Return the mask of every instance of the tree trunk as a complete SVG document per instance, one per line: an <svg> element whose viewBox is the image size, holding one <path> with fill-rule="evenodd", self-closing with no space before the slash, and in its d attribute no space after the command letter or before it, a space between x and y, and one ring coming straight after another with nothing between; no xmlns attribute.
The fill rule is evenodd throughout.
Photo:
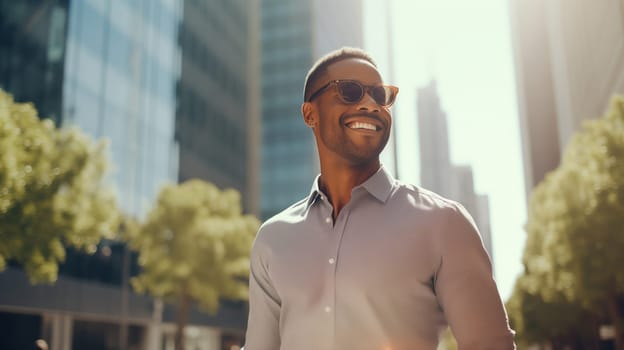
<svg viewBox="0 0 624 350"><path fill-rule="evenodd" d="M185 350L185 343L184 330L187 320L191 300L188 294L184 293L181 298L178 306L176 318L175 348L175 350Z"/></svg>
<svg viewBox="0 0 624 350"><path fill-rule="evenodd" d="M607 305L608 313L615 331L615 350L624 350L624 336L622 328L622 316L620 312L618 300L616 295L611 295L607 301Z"/></svg>

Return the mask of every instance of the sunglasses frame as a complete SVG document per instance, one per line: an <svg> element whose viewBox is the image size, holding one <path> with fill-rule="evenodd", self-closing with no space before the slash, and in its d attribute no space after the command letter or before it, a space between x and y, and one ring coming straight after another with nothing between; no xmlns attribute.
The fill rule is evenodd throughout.
<svg viewBox="0 0 624 350"><path fill-rule="evenodd" d="M342 94L338 88L338 94L342 102L346 104L354 104L360 102L364 96L367 92L375 101L379 105L383 107L389 107L395 102L399 89L398 87L391 85L366 85L356 80L343 79L341 80L332 80L327 83L313 93L307 100L307 102L311 102L315 98L319 96L326 91L333 85L337 86L342 83L353 83L361 87L362 92L361 96L355 101L347 101ZM387 104L379 103L373 94L371 93L373 89L380 88L389 88L392 93L393 97L391 101Z"/></svg>

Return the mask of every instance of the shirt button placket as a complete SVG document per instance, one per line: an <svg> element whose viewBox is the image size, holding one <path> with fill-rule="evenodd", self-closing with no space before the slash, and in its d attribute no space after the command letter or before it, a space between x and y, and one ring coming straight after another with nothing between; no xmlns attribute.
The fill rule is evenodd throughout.
<svg viewBox="0 0 624 350"><path fill-rule="evenodd" d="M337 254L339 238L336 235L337 231L336 230L339 220L338 217L335 223L331 214L326 217L325 221L328 226L328 229L330 233L330 239L331 243L330 254L327 258L328 265L327 266L328 276L329 280L327 281L329 296L328 294L329 299L323 309L328 318L327 324L329 333L328 341L333 347L335 340L335 317L336 319L335 310L335 283L337 263Z"/></svg>
<svg viewBox="0 0 624 350"><path fill-rule="evenodd" d="M328 259L328 267L332 274L331 287L331 291L333 300L327 306L331 305L332 323L333 330L332 339L335 347L336 327L336 323L339 316L338 311L340 308L336 294L336 284L339 279L337 274L338 270L338 260L340 252L340 248L345 228L346 223L350 214L350 203L344 207L335 221L332 228L332 233L331 237L332 241L332 250L329 254Z"/></svg>

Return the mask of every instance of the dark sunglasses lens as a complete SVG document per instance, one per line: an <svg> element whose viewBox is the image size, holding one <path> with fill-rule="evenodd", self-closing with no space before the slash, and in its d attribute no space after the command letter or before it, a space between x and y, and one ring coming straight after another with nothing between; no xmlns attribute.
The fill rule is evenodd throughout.
<svg viewBox="0 0 624 350"><path fill-rule="evenodd" d="M392 104L392 103L394 99L394 94L393 90L389 87L383 86L380 86L373 88L371 92L373 97L378 104L382 106L386 106Z"/></svg>
<svg viewBox="0 0 624 350"><path fill-rule="evenodd" d="M361 85L355 82L342 82L338 86L339 88L339 92L345 102L350 103L354 103L360 101L364 93L363 88Z"/></svg>
<svg viewBox="0 0 624 350"><path fill-rule="evenodd" d="M388 94L385 88L381 86L377 87L374 87L371 92L374 99L379 105L386 105L387 98Z"/></svg>

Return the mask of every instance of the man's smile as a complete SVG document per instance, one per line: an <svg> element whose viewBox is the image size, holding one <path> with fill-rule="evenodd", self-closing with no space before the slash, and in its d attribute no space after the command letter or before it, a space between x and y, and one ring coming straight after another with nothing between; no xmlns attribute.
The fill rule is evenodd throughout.
<svg viewBox="0 0 624 350"><path fill-rule="evenodd" d="M381 129L377 126L372 124L373 123L355 121L348 124L347 125L348 128L353 129L358 129L376 131L380 130Z"/></svg>
<svg viewBox="0 0 624 350"><path fill-rule="evenodd" d="M374 132L373 133L381 131L386 128L386 124L379 116L372 114L365 113L363 114L357 113L359 114L355 114L343 117L343 125L350 129L368 133Z"/></svg>

